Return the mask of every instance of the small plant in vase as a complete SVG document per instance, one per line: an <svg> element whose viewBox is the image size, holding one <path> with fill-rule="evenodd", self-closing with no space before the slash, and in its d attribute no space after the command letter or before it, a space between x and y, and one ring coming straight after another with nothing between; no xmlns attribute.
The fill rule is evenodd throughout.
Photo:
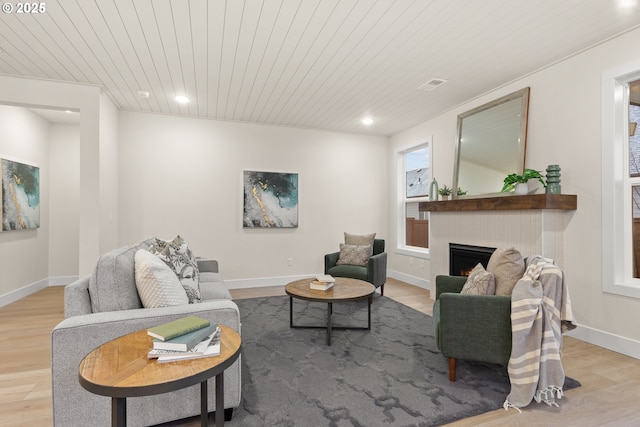
<svg viewBox="0 0 640 427"><path fill-rule="evenodd" d="M437 191L442 196L442 200L448 200L449 197L452 193L452 189L445 185Z"/></svg>
<svg viewBox="0 0 640 427"><path fill-rule="evenodd" d="M519 174L513 173L508 175L504 180L504 185L501 192L507 192L514 191L515 194L528 194L528 187L527 182L531 179L536 179L546 188L546 182L542 174L536 170L530 169L525 169L523 174Z"/></svg>
<svg viewBox="0 0 640 427"><path fill-rule="evenodd" d="M460 188L458 188L456 192L457 194L457 196L463 196L467 194L467 191L463 190Z"/></svg>

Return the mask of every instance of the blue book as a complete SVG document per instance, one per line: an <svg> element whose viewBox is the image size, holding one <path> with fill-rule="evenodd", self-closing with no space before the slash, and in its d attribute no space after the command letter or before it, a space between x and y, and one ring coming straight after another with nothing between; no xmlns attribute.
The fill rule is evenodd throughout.
<svg viewBox="0 0 640 427"><path fill-rule="evenodd" d="M171 339L166 341L162 341L158 339L154 339L153 344L153 349L180 351L189 351L203 340L213 333L216 329L216 325L211 325L206 327L205 327Z"/></svg>

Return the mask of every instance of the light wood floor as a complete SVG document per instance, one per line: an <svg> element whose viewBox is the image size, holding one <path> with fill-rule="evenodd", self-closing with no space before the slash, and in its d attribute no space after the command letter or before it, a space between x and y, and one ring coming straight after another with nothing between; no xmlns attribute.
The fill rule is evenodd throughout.
<svg viewBox="0 0 640 427"><path fill-rule="evenodd" d="M567 391L558 408L534 403L519 413L513 409L507 412L501 409L457 422L449 425L458 427L477 426L603 426L640 426L640 361L566 336L564 343L563 361L566 374L580 381L583 387ZM5 427L50 426L52 422L51 396L50 331L63 317L63 287L49 287L12 304L0 308L0 425ZM385 295L397 301L430 315L433 302L429 297L429 291L391 279L385 286ZM231 291L234 299L276 295L285 295L283 287L244 289ZM179 424L183 426L199 425L196 421Z"/></svg>

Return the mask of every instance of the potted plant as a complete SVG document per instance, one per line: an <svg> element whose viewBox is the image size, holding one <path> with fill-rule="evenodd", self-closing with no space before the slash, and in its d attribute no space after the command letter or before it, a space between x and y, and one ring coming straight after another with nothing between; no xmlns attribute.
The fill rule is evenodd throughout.
<svg viewBox="0 0 640 427"><path fill-rule="evenodd" d="M463 196L467 194L467 191L463 190L462 189L458 187L457 190L457 196Z"/></svg>
<svg viewBox="0 0 640 427"><path fill-rule="evenodd" d="M449 197L452 193L452 189L445 185L437 191L442 196L442 200L448 200Z"/></svg>
<svg viewBox="0 0 640 427"><path fill-rule="evenodd" d="M501 191L504 192L514 191L515 194L528 194L528 187L527 182L531 179L536 179L546 188L546 182L542 174L538 171L531 169L524 169L524 174L519 174L513 173L508 175L504 180L504 185Z"/></svg>

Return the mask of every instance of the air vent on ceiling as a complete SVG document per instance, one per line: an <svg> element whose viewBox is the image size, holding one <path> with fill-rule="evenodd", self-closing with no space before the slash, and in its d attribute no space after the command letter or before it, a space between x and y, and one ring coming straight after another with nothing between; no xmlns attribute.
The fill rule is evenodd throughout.
<svg viewBox="0 0 640 427"><path fill-rule="evenodd" d="M447 81L443 79L433 78L423 84L418 87L417 86L417 90L426 91L430 91L443 84Z"/></svg>

